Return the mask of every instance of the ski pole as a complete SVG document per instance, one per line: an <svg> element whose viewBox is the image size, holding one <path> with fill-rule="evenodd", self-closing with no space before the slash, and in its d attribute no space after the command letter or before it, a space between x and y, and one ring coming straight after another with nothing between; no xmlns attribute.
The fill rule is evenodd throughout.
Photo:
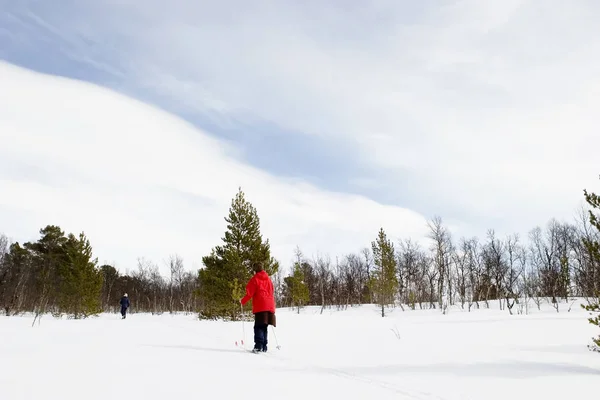
<svg viewBox="0 0 600 400"><path fill-rule="evenodd" d="M243 344L245 350L246 347L245 344L245 339L246 335L245 334L245 325L244 318L243 307L241 303L240 302L241 316L243 332L242 346Z"/></svg>
<svg viewBox="0 0 600 400"><path fill-rule="evenodd" d="M276 343L276 347L279 351L281 347L280 346L278 341L277 336L275 332L275 328L272 326L271 326L273 334L275 338Z"/></svg>

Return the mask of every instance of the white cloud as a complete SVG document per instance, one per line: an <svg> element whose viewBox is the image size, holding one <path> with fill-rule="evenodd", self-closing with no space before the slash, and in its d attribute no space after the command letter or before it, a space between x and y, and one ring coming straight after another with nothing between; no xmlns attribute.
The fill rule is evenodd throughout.
<svg viewBox="0 0 600 400"><path fill-rule="evenodd" d="M224 220L231 200L240 185L258 210L264 234L272 243L274 254L287 266L297 244L309 255L315 252L328 253L333 256L359 250L373 241L380 226L384 226L393 239L402 236L419 236L426 230L425 219L410 210L381 205L362 197L322 191L300 181L284 181L236 161L228 147L181 120L160 110L90 84L39 74L0 62L0 192L0 229L19 240L36 239L38 230L47 224L57 224L67 231L77 233L83 230L89 237L101 262L116 261L119 268L134 268L137 256L144 256L158 262L172 253L182 254L190 267L199 267L201 258L220 242L225 226Z"/></svg>
<svg viewBox="0 0 600 400"><path fill-rule="evenodd" d="M182 0L174 2L146 1L142 8L137 1L110 0L102 2L77 2L57 8L14 6L13 12L29 25L34 23L63 39L66 54L126 77L115 85L130 93L153 91L169 100L169 108L212 115L215 121L268 121L286 131L318 136L354 145L356 162L378 169L387 179L373 183L357 177L362 186L390 192L390 198L419 194L442 208L448 203L456 214L441 214L464 233L483 235L488 227L504 233L526 231L551 217L570 218L582 199L582 188L597 189L600 170L596 152L600 145L599 123L600 55L600 6L594 1L573 2L513 0L490 2L475 0L448 0L428 6L423 2L380 1L368 3L344 2L340 7L321 2L217 2ZM220 187L220 204L230 197L239 181L232 177L229 186ZM165 178L158 174L161 180L182 189L191 176ZM263 191L248 187L250 197L259 204ZM369 232L352 243L368 244ZM419 187L410 186L402 179L408 175ZM292 232L303 231L301 220ZM391 220L385 226L404 226ZM188 169L189 161L177 160ZM428 216L441 212L431 209Z"/></svg>
<svg viewBox="0 0 600 400"><path fill-rule="evenodd" d="M169 4L159 1L138 2L120 1L81 4L64 11L46 11L41 26L57 27L69 43L91 42L94 46L71 46L70 51L84 52L82 59L109 59L127 76L127 90L146 89L168 97L173 107L220 116L214 120L266 120L290 131L313 135L325 135L355 146L355 161L378 168L391 177L396 170L411 173L421 184L420 191L440 200L435 204L451 203L479 231L494 224L493 216L500 216L510 230L523 231L552 217L570 217L582 198L582 188L595 186L599 168L595 151L600 144L597 132L600 58L600 5L591 1L580 2L515 0L490 3L477 0L446 1L430 7L418 2L383 1L369 4L336 6L319 2L202 2L182 0ZM404 181L392 179L385 183L389 192L402 195L406 190Z"/></svg>

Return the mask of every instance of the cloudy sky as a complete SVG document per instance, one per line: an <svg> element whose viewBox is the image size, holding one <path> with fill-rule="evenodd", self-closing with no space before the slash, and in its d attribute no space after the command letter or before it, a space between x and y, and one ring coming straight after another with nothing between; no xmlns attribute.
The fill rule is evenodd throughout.
<svg viewBox="0 0 600 400"><path fill-rule="evenodd" d="M525 233L553 217L572 221L583 199L582 188L600 191L599 126L600 118L600 5L596 1L454 0L419 2L404 0L354 1L249 1L149 0L58 1L0 0L0 230L16 240L34 240L40 227L56 223L69 232L86 231L101 262L112 262L122 271L135 268L136 259L143 256L158 263L175 252L183 256L189 269L201 267L200 258L219 242L225 228L223 218L239 185L258 209L264 233L283 265L290 264L296 244L309 256L328 253L332 258L367 247L382 225L393 240L425 235L427 220L439 214L457 236L483 236L489 227L502 234Z"/></svg>

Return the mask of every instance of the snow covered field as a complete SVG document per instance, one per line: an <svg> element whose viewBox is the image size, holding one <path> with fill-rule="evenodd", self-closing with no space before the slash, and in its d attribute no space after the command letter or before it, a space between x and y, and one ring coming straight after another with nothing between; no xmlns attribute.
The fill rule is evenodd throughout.
<svg viewBox="0 0 600 400"><path fill-rule="evenodd" d="M327 310L320 316L318 308L305 308L298 316L291 310L278 310L277 338L281 349L277 351L273 329L269 329L269 353L255 355L235 347L235 341L241 339L245 328L246 346L252 345L252 323L198 321L194 315L159 316L132 314L125 320L110 314L87 320L57 320L47 316L32 328L32 317L0 317L0 399L62 399L235 399L268 398L291 399L508 399L560 399L597 398L600 379L600 354L588 351L586 347L597 330L586 322L587 313L576 305L569 314L564 303L559 314L546 304L540 313L532 303L531 315L509 315L507 311L479 309L468 313L454 309L445 317L436 310L402 312L397 308L389 317L381 318L375 306L363 306L343 311Z"/></svg>

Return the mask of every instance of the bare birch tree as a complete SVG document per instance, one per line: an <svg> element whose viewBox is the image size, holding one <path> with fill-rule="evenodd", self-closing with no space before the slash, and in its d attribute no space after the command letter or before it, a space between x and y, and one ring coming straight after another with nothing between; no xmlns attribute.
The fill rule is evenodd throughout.
<svg viewBox="0 0 600 400"><path fill-rule="evenodd" d="M451 270L452 256L454 252L454 248L450 233L447 228L443 226L441 217L437 216L427 223L430 230L428 237L433 241L432 250L434 266L436 270L438 303L442 312L446 313L447 307L452 304L453 292L451 276Z"/></svg>

